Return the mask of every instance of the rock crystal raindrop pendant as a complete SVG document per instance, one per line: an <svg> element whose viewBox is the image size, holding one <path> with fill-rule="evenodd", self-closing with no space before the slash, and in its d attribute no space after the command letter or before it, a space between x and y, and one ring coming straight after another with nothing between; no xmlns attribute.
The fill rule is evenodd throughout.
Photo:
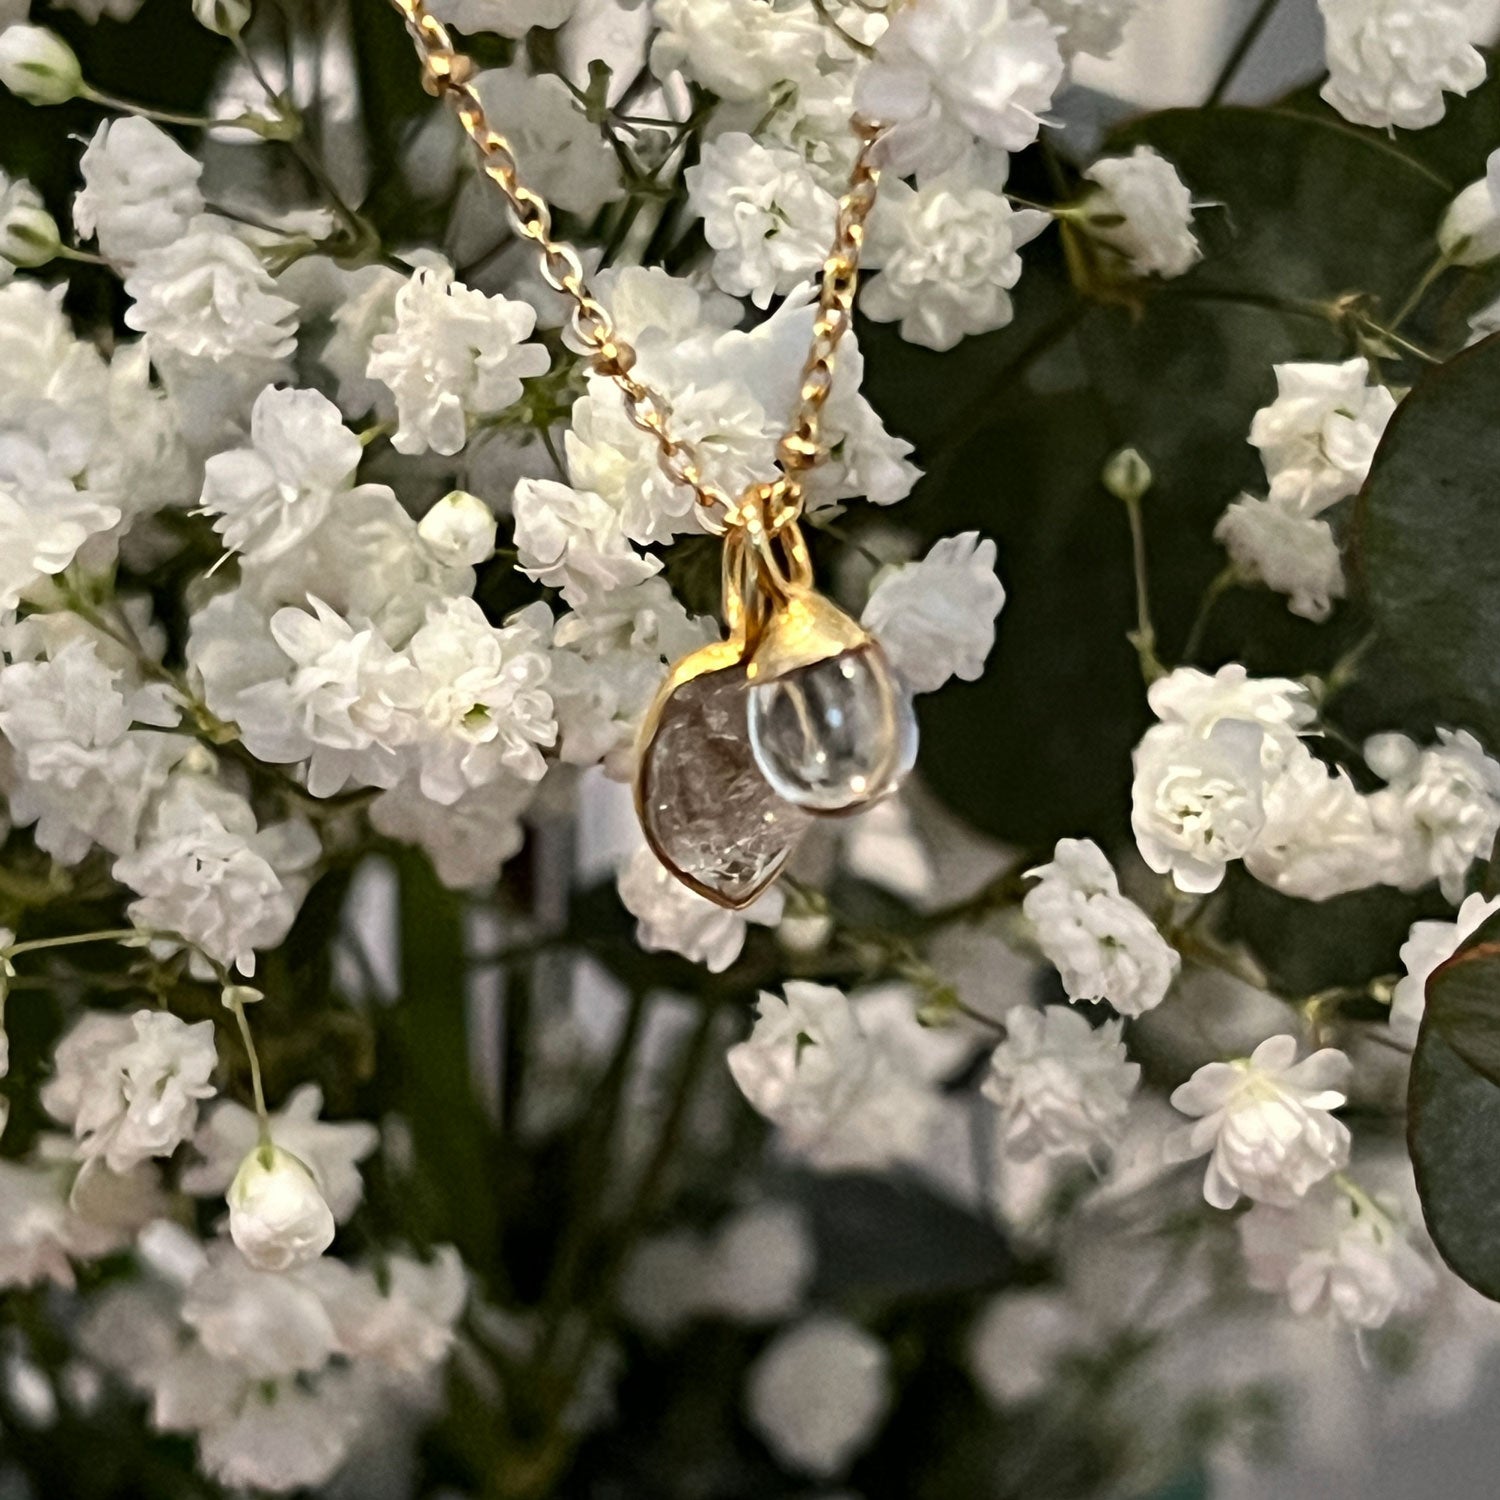
<svg viewBox="0 0 1500 1500"><path fill-rule="evenodd" d="M812 587L810 561L795 519L770 536L758 528L731 532L725 541L724 602L730 637L687 656L672 669L644 724L635 788L637 808L647 840L666 868L696 892L731 910L748 906L772 885L815 817L852 813L895 790L915 761L917 732L911 701L879 646L861 626Z"/></svg>

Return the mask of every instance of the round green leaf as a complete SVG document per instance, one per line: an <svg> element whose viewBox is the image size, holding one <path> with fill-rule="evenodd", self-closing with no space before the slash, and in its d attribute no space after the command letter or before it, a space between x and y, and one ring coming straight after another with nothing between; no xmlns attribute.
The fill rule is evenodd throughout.
<svg viewBox="0 0 1500 1500"><path fill-rule="evenodd" d="M1500 338L1490 338L1432 372L1403 401L1386 432L1358 506L1355 550L1371 609L1401 680L1390 685L1406 702L1434 720L1473 729L1492 746L1500 743L1500 504L1496 504L1500 446Z"/></svg>
<svg viewBox="0 0 1500 1500"><path fill-rule="evenodd" d="M1408 1098L1408 1141L1427 1227L1442 1257L1461 1278L1490 1299L1500 1301L1500 1088L1465 1061L1430 1020L1424 1024L1414 1056Z"/></svg>

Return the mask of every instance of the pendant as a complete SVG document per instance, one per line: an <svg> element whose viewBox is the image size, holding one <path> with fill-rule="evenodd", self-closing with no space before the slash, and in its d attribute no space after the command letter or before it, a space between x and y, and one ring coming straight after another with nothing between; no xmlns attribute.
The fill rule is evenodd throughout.
<svg viewBox="0 0 1500 1500"><path fill-rule="evenodd" d="M742 910L770 888L815 818L852 813L893 792L914 764L918 732L911 701L874 637L813 587L810 558L794 516L769 532L753 509L748 521L725 535L723 592L728 638L689 655L673 667L644 722L635 786L636 806L647 841L668 870L699 894L724 907Z"/></svg>
<svg viewBox="0 0 1500 1500"><path fill-rule="evenodd" d="M915 764L918 726L910 696L902 687L879 644L849 616L811 588L797 590L776 608L746 669L751 682L748 725L752 756L771 787L792 805L823 816L852 813L893 792Z"/></svg>

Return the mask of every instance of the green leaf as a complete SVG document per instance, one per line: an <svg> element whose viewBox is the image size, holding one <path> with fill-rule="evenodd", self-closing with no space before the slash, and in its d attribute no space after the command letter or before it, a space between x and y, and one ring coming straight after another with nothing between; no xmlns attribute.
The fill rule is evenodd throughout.
<svg viewBox="0 0 1500 1500"><path fill-rule="evenodd" d="M1458 952L1431 975L1427 984L1425 1020L1469 1066L1500 1088L1500 913L1487 919Z"/></svg>
<svg viewBox="0 0 1500 1500"><path fill-rule="evenodd" d="M487 1267L494 1258L499 1215L491 1165L495 1149L492 1129L474 1090L466 1010L465 947L460 899L440 884L423 854L408 850L398 858L401 997L389 1013L388 1040L391 1054L381 1061L394 1090L394 1105L410 1123L419 1169L417 1188L432 1199L423 1220L433 1239L452 1239L470 1264Z"/></svg>
<svg viewBox="0 0 1500 1500"><path fill-rule="evenodd" d="M996 538L1009 599L986 677L922 700L923 774L944 800L985 832L1014 843L1043 846L1062 834L1128 837L1128 755L1148 720L1128 631L1134 626L1134 593L1126 515L1098 482L1105 458L1127 443L1143 452L1157 479L1143 503L1153 612L1161 651L1170 663L1180 654L1204 588L1226 563L1212 528L1238 490L1265 488L1259 457L1246 439L1254 412L1275 396L1275 362L1348 358L1354 348L1325 307L1356 291L1388 309L1402 301L1435 256L1434 230L1451 195L1442 176L1319 108L1315 114L1243 109L1175 110L1137 122L1109 143L1112 152L1149 144L1175 163L1201 207L1196 220L1206 257L1187 277L1132 289L1130 305L1086 300L1069 285L1054 230L1027 248L1014 325L939 356L901 346L887 329L865 331L869 395L893 428L913 438L928 476L900 518L930 538L972 527ZM1365 628L1354 608L1319 627L1290 616L1282 599L1262 591L1237 591L1218 613L1201 664L1235 657L1255 671L1325 671ZM1023 179L1034 160L1018 161L1018 191L1047 194Z"/></svg>
<svg viewBox="0 0 1500 1500"><path fill-rule="evenodd" d="M1358 506L1355 546L1370 608L1400 679L1393 686L1422 716L1474 729L1491 745L1500 744L1500 506L1495 505L1496 474L1500 472L1500 424L1496 420L1496 393L1500 388L1500 337L1492 337L1428 374L1401 404L1387 429Z"/></svg>
<svg viewBox="0 0 1500 1500"><path fill-rule="evenodd" d="M1428 1231L1444 1260L1467 1283L1492 1300L1500 1301L1500 1088L1466 1062L1430 1020L1424 1024L1413 1059L1408 1098L1408 1142Z"/></svg>
<svg viewBox="0 0 1500 1500"><path fill-rule="evenodd" d="M1435 1245L1457 1274L1485 1295L1500 1301L1500 917L1489 917L1454 956L1436 969L1427 982L1425 1015L1413 1061L1408 1096L1408 1138L1424 1214Z"/></svg>

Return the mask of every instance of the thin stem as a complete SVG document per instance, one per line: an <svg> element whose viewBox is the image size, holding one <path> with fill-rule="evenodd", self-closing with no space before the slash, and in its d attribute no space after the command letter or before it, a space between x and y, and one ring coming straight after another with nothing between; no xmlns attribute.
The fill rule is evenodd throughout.
<svg viewBox="0 0 1500 1500"><path fill-rule="evenodd" d="M1279 0L1261 0L1220 70L1206 101L1206 107L1219 106L1240 69L1262 34L1279 4Z"/></svg>
<svg viewBox="0 0 1500 1500"><path fill-rule="evenodd" d="M1129 638L1137 653L1142 674L1148 686L1167 673L1156 653L1156 636L1150 608L1146 549L1142 508L1138 497L1131 496L1123 499L1130 527L1137 611L1137 626Z"/></svg>
<svg viewBox="0 0 1500 1500"><path fill-rule="evenodd" d="M370 245L375 239L373 232L360 215L347 203L321 160L302 140L299 127L297 134L279 134L275 138L280 139L322 192L330 207L358 246ZM275 88L261 68L241 34L235 33L231 41L244 64L283 120L297 120L296 112L287 97Z"/></svg>
<svg viewBox="0 0 1500 1500"><path fill-rule="evenodd" d="M35 939L12 944L0 951L2 955L10 960L23 953L55 949L95 942L150 939L169 936L133 928L107 930L43 939Z"/></svg>
<svg viewBox="0 0 1500 1500"><path fill-rule="evenodd" d="M1358 325L1377 338L1385 340L1415 358L1432 365L1439 365L1444 362L1440 357L1364 314L1357 314L1355 320Z"/></svg>
<svg viewBox="0 0 1500 1500"><path fill-rule="evenodd" d="M259 1131L259 1144L264 1147L272 1144L270 1131L269 1116L265 1100L260 1063L243 1001L236 996L226 995L226 1003L235 1017L250 1066L253 1096Z"/></svg>
<svg viewBox="0 0 1500 1500"><path fill-rule="evenodd" d="M1451 255L1445 251L1429 266L1392 318L1390 326L1391 331L1398 330L1415 311L1428 291L1441 275L1454 264Z"/></svg>
<svg viewBox="0 0 1500 1500"><path fill-rule="evenodd" d="M80 264L86 264L109 268L110 264L105 258L95 253L86 251L64 244L60 244L55 253L56 258Z"/></svg>
<svg viewBox="0 0 1500 1500"><path fill-rule="evenodd" d="M1205 590L1182 650L1181 661L1191 663L1198 657L1211 616L1220 599L1239 582L1238 569L1231 563L1213 578Z"/></svg>
<svg viewBox="0 0 1500 1500"><path fill-rule="evenodd" d="M220 119L159 109L111 95L84 84L80 91L80 96L99 106L159 123L200 129L223 128L238 128L255 129L260 117L249 115Z"/></svg>

